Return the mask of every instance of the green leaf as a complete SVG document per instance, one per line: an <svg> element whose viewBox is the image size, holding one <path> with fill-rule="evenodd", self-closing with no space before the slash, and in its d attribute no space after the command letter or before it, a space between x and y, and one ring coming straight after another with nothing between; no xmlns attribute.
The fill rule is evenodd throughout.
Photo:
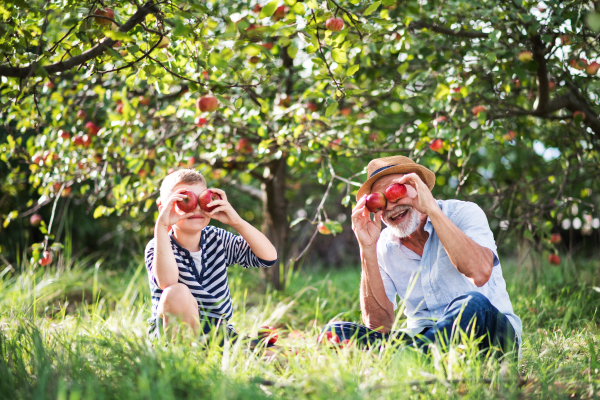
<svg viewBox="0 0 600 400"><path fill-rule="evenodd" d="M346 72L346 76L351 76L353 75L359 70L360 66L358 65L353 65L355 66L351 66Z"/></svg>
<svg viewBox="0 0 600 400"><path fill-rule="evenodd" d="M335 221L326 221L325 223L324 221L324 226L328 228L334 236L338 233L341 233L343 230L342 226L339 222Z"/></svg>
<svg viewBox="0 0 600 400"><path fill-rule="evenodd" d="M345 51L338 49L333 49L331 55L332 53L332 59L336 62L340 64L343 64L348 62L347 56Z"/></svg>
<svg viewBox="0 0 600 400"><path fill-rule="evenodd" d="M589 27L593 30L599 33L600 29L600 14L598 13L591 13L586 16L586 22Z"/></svg>
<svg viewBox="0 0 600 400"><path fill-rule="evenodd" d="M101 205L94 210L93 216L95 220L96 219L103 215L104 211L106 208L105 206Z"/></svg>
<svg viewBox="0 0 600 400"><path fill-rule="evenodd" d="M338 107L338 103L336 102L334 102L327 107L325 114L326 117L330 117L336 111Z"/></svg>
<svg viewBox="0 0 600 400"><path fill-rule="evenodd" d="M377 1L373 3L364 11L363 16L368 16L375 12L381 3L381 1Z"/></svg>
<svg viewBox="0 0 600 400"><path fill-rule="evenodd" d="M280 0L273 0L266 5L261 9L259 17L260 19L270 17L272 16L277 8L279 1Z"/></svg>
<svg viewBox="0 0 600 400"><path fill-rule="evenodd" d="M116 41L129 42L133 41L133 38L129 35L125 33L117 31L108 30L104 32L105 36Z"/></svg>

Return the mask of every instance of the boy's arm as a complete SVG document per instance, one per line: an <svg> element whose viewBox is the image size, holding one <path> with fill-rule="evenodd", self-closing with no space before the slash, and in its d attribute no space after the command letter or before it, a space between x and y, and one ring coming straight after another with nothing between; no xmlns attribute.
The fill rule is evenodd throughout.
<svg viewBox="0 0 600 400"><path fill-rule="evenodd" d="M276 261L278 257L276 249L265 235L246 221L242 219L228 201L224 190L210 188L210 190L220 195L222 200L215 200L208 204L209 207L218 206L211 212L206 214L211 218L213 218L236 229L241 236L245 239L253 253L259 258L266 261Z"/></svg>
<svg viewBox="0 0 600 400"><path fill-rule="evenodd" d="M166 205L159 205L159 215L155 227L155 243L154 256L152 268L158 286L163 289L178 282L179 271L171 245L169 234L169 227L173 225L183 218L187 218L193 215L193 212L180 214L176 211L174 206L176 201L182 200L186 197L180 194L187 189L183 188L176 191L169 197Z"/></svg>

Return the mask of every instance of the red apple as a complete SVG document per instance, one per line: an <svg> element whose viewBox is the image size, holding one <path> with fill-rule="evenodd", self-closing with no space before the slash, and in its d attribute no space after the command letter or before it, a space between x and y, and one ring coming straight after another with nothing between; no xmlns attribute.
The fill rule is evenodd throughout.
<svg viewBox="0 0 600 400"><path fill-rule="evenodd" d="M161 48L166 48L169 46L170 42L169 38L165 36L164 35L161 39L161 40L157 46L157 47L163 49Z"/></svg>
<svg viewBox="0 0 600 400"><path fill-rule="evenodd" d="M195 122L196 126L201 127L205 125L206 125L207 121L205 118L198 116L197 118L196 116Z"/></svg>
<svg viewBox="0 0 600 400"><path fill-rule="evenodd" d="M549 263L554 265L558 265L561 263L561 259L559 255L555 254L550 254L548 258Z"/></svg>
<svg viewBox="0 0 600 400"><path fill-rule="evenodd" d="M346 339L342 341L340 345L341 348L346 348L351 346L355 343L349 339Z"/></svg>
<svg viewBox="0 0 600 400"><path fill-rule="evenodd" d="M552 91L556 90L557 85L556 84L554 81L549 81L548 85L550 90Z"/></svg>
<svg viewBox="0 0 600 400"><path fill-rule="evenodd" d="M254 57L250 57L248 61L252 64L256 64L260 62L260 57L256 56L252 56Z"/></svg>
<svg viewBox="0 0 600 400"><path fill-rule="evenodd" d="M345 116L349 116L351 113L351 108L342 108L340 111L341 115Z"/></svg>
<svg viewBox="0 0 600 400"><path fill-rule="evenodd" d="M272 43L268 43L268 42L266 43L261 43L261 46L268 50L271 50L274 46L274 44Z"/></svg>
<svg viewBox="0 0 600 400"><path fill-rule="evenodd" d="M118 100L117 103L116 112L120 114L124 113L123 112L123 102L120 100Z"/></svg>
<svg viewBox="0 0 600 400"><path fill-rule="evenodd" d="M526 63L530 62L533 58L533 55L531 51L523 51L525 52L521 52L518 57L520 61Z"/></svg>
<svg viewBox="0 0 600 400"><path fill-rule="evenodd" d="M202 112L214 112L218 107L218 101L215 97L211 96L204 96L206 97L202 97L197 100L197 108Z"/></svg>
<svg viewBox="0 0 600 400"><path fill-rule="evenodd" d="M341 147L339 146L342 141L342 139L341 138L337 138L330 142L329 143L330 148L334 151L338 151L341 150Z"/></svg>
<svg viewBox="0 0 600 400"><path fill-rule="evenodd" d="M91 136L87 135L83 135L82 137L83 145L87 147L88 146L90 145L92 141Z"/></svg>
<svg viewBox="0 0 600 400"><path fill-rule="evenodd" d="M597 62L595 61L591 63L586 67L586 73L589 75L596 75L599 69L600 69L600 64Z"/></svg>
<svg viewBox="0 0 600 400"><path fill-rule="evenodd" d="M514 140L516 136L514 131L510 130L505 134L501 137L506 141L510 141Z"/></svg>
<svg viewBox="0 0 600 400"><path fill-rule="evenodd" d="M45 266L49 265L52 261L53 255L52 257L52 253L48 251L44 251L42 257L39 261L39 263L41 266Z"/></svg>
<svg viewBox="0 0 600 400"><path fill-rule="evenodd" d="M77 111L76 116L78 119L83 120L87 117L87 114L85 110L80 109L80 110Z"/></svg>
<svg viewBox="0 0 600 400"><path fill-rule="evenodd" d="M97 126L94 122L90 121L85 124L85 128L87 129L89 135L94 136L96 136L101 128Z"/></svg>
<svg viewBox="0 0 600 400"><path fill-rule="evenodd" d="M274 344L277 342L278 338L278 333L275 327L267 326L262 326L258 331L258 337L261 341L265 341L269 344Z"/></svg>
<svg viewBox="0 0 600 400"><path fill-rule="evenodd" d="M185 191L180 194L186 197L182 200L175 202L178 208L185 213L191 212L195 209L198 204L198 199L195 193L191 191Z"/></svg>
<svg viewBox="0 0 600 400"><path fill-rule="evenodd" d="M70 133L67 132L61 129L58 132L59 137L63 139L63 140L67 140L70 139L71 136Z"/></svg>
<svg viewBox="0 0 600 400"><path fill-rule="evenodd" d="M328 235L332 233L323 222L319 222L317 228L319 233L320 233L324 235Z"/></svg>
<svg viewBox="0 0 600 400"><path fill-rule="evenodd" d="M391 202L395 202L402 198L406 197L407 191L406 185L402 184L395 183L387 187L384 194L386 199Z"/></svg>
<svg viewBox="0 0 600 400"><path fill-rule="evenodd" d="M461 87L457 87L450 89L455 93L459 93L461 89Z"/></svg>
<svg viewBox="0 0 600 400"><path fill-rule="evenodd" d="M447 117L445 116L439 116L433 121L433 125L436 126L437 126L447 121Z"/></svg>
<svg viewBox="0 0 600 400"><path fill-rule="evenodd" d="M94 12L95 15L100 16L108 17L109 18L114 19L114 12L112 9L108 8L106 9L96 9ZM104 18L94 18L95 22L100 25L109 25L113 22L111 20Z"/></svg>
<svg viewBox="0 0 600 400"><path fill-rule="evenodd" d="M577 116L581 116L582 120L585 120L585 113L581 111L576 111L573 113L573 117L576 118Z"/></svg>
<svg viewBox="0 0 600 400"><path fill-rule="evenodd" d="M479 115L479 113L487 111L486 107L481 105L480 105L472 107L472 111L473 115Z"/></svg>
<svg viewBox="0 0 600 400"><path fill-rule="evenodd" d="M210 189L206 189L206 190L202 192L198 198L199 206L200 204L201 209L207 212L211 212L216 208L219 206L213 206L209 207L208 204L216 200L221 200L221 196L220 195L216 193L211 191Z"/></svg>
<svg viewBox="0 0 600 400"><path fill-rule="evenodd" d="M392 35L391 39L395 41L396 41L396 42L401 40L402 36L400 33L394 32Z"/></svg>
<svg viewBox="0 0 600 400"><path fill-rule="evenodd" d="M429 146L431 150L436 152L440 151L443 147L443 140L439 138L431 140L431 141Z"/></svg>
<svg viewBox="0 0 600 400"><path fill-rule="evenodd" d="M138 98L140 106L141 105L148 105L150 103L150 99L144 96L139 96Z"/></svg>
<svg viewBox="0 0 600 400"><path fill-rule="evenodd" d="M30 224L35 227L38 227L43 219L41 215L37 214L33 214L30 218Z"/></svg>
<svg viewBox="0 0 600 400"><path fill-rule="evenodd" d="M558 233L554 233L551 235L550 242L553 244L557 244L561 242L562 240L562 238L560 234Z"/></svg>
<svg viewBox="0 0 600 400"><path fill-rule="evenodd" d="M55 85L52 81L48 81L45 83L45 87L47 87L48 89L52 89L56 86Z"/></svg>
<svg viewBox="0 0 600 400"><path fill-rule="evenodd" d="M375 213L386 207L387 203L386 198L384 194L379 192L375 192L367 196L366 201L366 207L370 212Z"/></svg>
<svg viewBox="0 0 600 400"><path fill-rule="evenodd" d="M309 102L308 104L307 102L307 108L312 112L316 112L318 110L318 106L317 104L313 102Z"/></svg>
<svg viewBox="0 0 600 400"><path fill-rule="evenodd" d="M288 108L291 104L291 98L290 96L286 96L284 97L280 97L278 101L278 104L282 107Z"/></svg>
<svg viewBox="0 0 600 400"><path fill-rule="evenodd" d="M575 60L577 59L572 59L569 61L569 65L573 68L579 70L584 70L587 68L588 64L586 60L585 59L581 59Z"/></svg>
<svg viewBox="0 0 600 400"><path fill-rule="evenodd" d="M333 32L337 32L341 31L344 27L344 23L343 19L335 17L330 17L326 22L326 29Z"/></svg>
<svg viewBox="0 0 600 400"><path fill-rule="evenodd" d="M75 135L73 142L76 146L80 146L84 145L84 143L83 136L79 135L77 135L76 137Z"/></svg>
<svg viewBox="0 0 600 400"><path fill-rule="evenodd" d="M288 10L288 8L284 5L280 5L282 6L278 6L275 12L272 17L273 21L277 21L284 18L285 17Z"/></svg>
<svg viewBox="0 0 600 400"><path fill-rule="evenodd" d="M262 6L259 6L261 5L257 3L253 9L253 12L258 13L262 10Z"/></svg>
<svg viewBox="0 0 600 400"><path fill-rule="evenodd" d="M60 195L62 197L68 197L72 190L70 186L68 186L64 188Z"/></svg>
<svg viewBox="0 0 600 400"><path fill-rule="evenodd" d="M327 345L336 345L341 343L339 336L336 333L331 331L327 331L327 332L322 333L318 336L317 343Z"/></svg>
<svg viewBox="0 0 600 400"><path fill-rule="evenodd" d="M572 43L571 38L569 35L561 35L560 40L561 38L561 44L564 45L570 45Z"/></svg>
<svg viewBox="0 0 600 400"><path fill-rule="evenodd" d="M239 153L245 153L247 154L252 152L252 149L250 141L246 138L240 138L238 142L235 147L235 151Z"/></svg>

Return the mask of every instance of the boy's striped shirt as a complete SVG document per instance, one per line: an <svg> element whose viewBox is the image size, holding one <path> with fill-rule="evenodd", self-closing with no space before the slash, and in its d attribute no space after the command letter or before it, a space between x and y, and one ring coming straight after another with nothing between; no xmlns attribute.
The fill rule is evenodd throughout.
<svg viewBox="0 0 600 400"><path fill-rule="evenodd" d="M253 253L245 239L241 236L235 235L223 229L212 226L206 226L202 231L201 235L200 248L202 252L202 264L199 272L194 260L189 251L178 244L174 239L171 231L169 235L173 252L178 266L179 272L178 282L185 284L190 290L197 302L200 316L228 319L232 317L232 305L227 276L227 268L231 265L239 264L246 268L251 267L269 267L277 261L266 261L259 258ZM157 309L162 291L158 285L152 270L154 257L155 239L152 239L147 245L145 251L145 263L147 268L152 299L152 317L148 320L151 332L156 327Z"/></svg>

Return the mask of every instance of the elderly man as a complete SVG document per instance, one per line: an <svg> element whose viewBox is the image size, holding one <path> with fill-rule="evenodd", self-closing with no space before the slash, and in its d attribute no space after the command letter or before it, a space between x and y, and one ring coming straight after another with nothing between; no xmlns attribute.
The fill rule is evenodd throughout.
<svg viewBox="0 0 600 400"><path fill-rule="evenodd" d="M520 347L521 321L514 313L505 285L494 239L483 210L474 203L455 200L435 200L431 193L435 180L435 173L403 156L394 156L372 160L368 165L368 178L356 195L358 202L352 213L352 225L360 247L362 273L360 288L360 301L363 321L366 326L345 322L338 322L327 325L323 331L333 331L343 339L354 339L364 344L372 344L384 338L398 338L428 350L430 343L446 342L458 329L481 338L480 347L485 350L491 347L504 353L514 350L516 345ZM384 193L387 187L395 183L406 184L407 196L394 202L388 201L386 207L374 214L373 220L365 206L367 194L378 192ZM391 331L395 320L396 294L404 302L408 325L406 330ZM381 220L388 228L381 231Z"/></svg>

